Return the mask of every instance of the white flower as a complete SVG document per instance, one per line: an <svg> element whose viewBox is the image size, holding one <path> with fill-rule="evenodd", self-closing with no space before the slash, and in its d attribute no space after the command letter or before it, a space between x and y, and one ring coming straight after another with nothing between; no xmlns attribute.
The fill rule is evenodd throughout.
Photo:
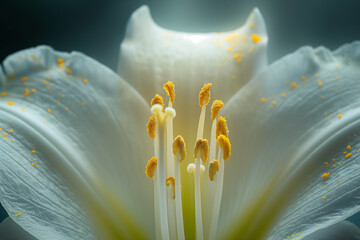
<svg viewBox="0 0 360 240"><path fill-rule="evenodd" d="M334 224L359 211L359 114L360 42L348 44L333 52L321 47L316 49L305 47L266 67L266 54L267 38L265 26L259 11L255 9L243 27L227 33L193 34L174 32L160 28L152 20L146 7L142 7L133 14L129 23L126 37L121 46L119 73L123 79L109 69L82 54L75 52L70 54L57 52L48 47L42 46L13 54L4 61L0 75L1 82L0 119L0 201L14 221L37 239L102 239L181 238L178 209L181 202L175 203L171 186L164 191L167 181L159 181L176 174L171 148L173 134L184 136L187 147L187 159L181 163L181 187L184 230L186 238L225 239L300 239L318 230ZM209 180L209 160L205 165L201 187L194 185L194 176L185 172L188 164L193 162L193 147L197 138L208 138L210 145L210 156L214 156L215 137L211 135L210 112L205 113L206 122L203 134L197 132L200 109L197 98L203 83L212 83L211 98L224 100L225 106L219 113L227 119L232 150L231 158L225 164L220 153L220 168L213 181ZM163 94L162 85L169 80L175 84L176 98L174 104L169 104L167 118L176 112L174 123L170 118L162 126L168 135L161 140L161 124L157 121L155 148L144 127L151 113L148 102L156 93ZM159 157L154 182L144 175L145 162L153 156ZM195 178L199 180L200 168L195 169ZM155 106L153 112L161 117ZM200 156L195 164L200 167ZM168 148L168 153L159 151Z"/></svg>

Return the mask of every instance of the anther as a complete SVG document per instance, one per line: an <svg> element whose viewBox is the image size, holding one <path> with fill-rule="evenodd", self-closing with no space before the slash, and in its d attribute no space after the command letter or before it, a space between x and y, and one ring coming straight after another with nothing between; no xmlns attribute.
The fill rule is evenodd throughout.
<svg viewBox="0 0 360 240"><path fill-rule="evenodd" d="M151 105L153 106L157 104L161 105L162 109L164 105L163 98L158 94L157 93L153 99L152 98Z"/></svg>
<svg viewBox="0 0 360 240"><path fill-rule="evenodd" d="M185 159L186 155L186 147L185 142L182 136L178 135L173 142L173 153L175 156L178 155L180 156L180 162L181 162Z"/></svg>
<svg viewBox="0 0 360 240"><path fill-rule="evenodd" d="M171 186L172 188L173 195L173 199L175 199L175 180L174 176L171 176L166 179L166 184L167 186Z"/></svg>
<svg viewBox="0 0 360 240"><path fill-rule="evenodd" d="M156 120L155 115L152 115L149 119L149 120L146 126L147 127L147 131L149 135L151 138L155 138L155 134Z"/></svg>
<svg viewBox="0 0 360 240"><path fill-rule="evenodd" d="M174 84L170 81L169 81L163 85L163 88L166 92L170 99L170 102L173 103L174 103L175 97L175 89Z"/></svg>
<svg viewBox="0 0 360 240"><path fill-rule="evenodd" d="M212 85L210 82L209 84L205 84L201 90L199 94L199 104L202 108L203 106L208 104L210 100L210 89Z"/></svg>
<svg viewBox="0 0 360 240"><path fill-rule="evenodd" d="M212 105L211 111L212 115L211 114L211 118L214 122L215 119L218 115L219 111L223 108L224 104L221 100L215 100Z"/></svg>
<svg viewBox="0 0 360 240"><path fill-rule="evenodd" d="M225 161L230 157L231 153L231 145L229 139L224 135L220 135L217 140L217 145L222 148L223 152L223 157Z"/></svg>
<svg viewBox="0 0 360 240"><path fill-rule="evenodd" d="M224 136L228 137L228 131L226 121L226 119L222 117L219 117L217 121L216 130L216 138L217 140L220 135L224 135Z"/></svg>
<svg viewBox="0 0 360 240"><path fill-rule="evenodd" d="M148 176L149 178L153 178L154 172L157 166L157 159L156 157L152 157L148 162L146 166L146 172L145 170L146 176Z"/></svg>
<svg viewBox="0 0 360 240"><path fill-rule="evenodd" d="M219 170L219 161L215 159L214 159L210 162L209 169L209 177L212 182L213 180L215 175Z"/></svg>
<svg viewBox="0 0 360 240"><path fill-rule="evenodd" d="M197 140L194 151L194 158L197 159L201 156L202 159L204 163L207 161L209 152L209 148L208 141L205 139L201 139L201 138Z"/></svg>

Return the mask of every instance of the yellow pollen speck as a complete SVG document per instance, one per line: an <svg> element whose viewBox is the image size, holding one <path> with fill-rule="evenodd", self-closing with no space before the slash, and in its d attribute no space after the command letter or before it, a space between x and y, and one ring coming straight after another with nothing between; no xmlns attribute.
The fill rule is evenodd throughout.
<svg viewBox="0 0 360 240"><path fill-rule="evenodd" d="M305 82L307 79L307 77L303 75L302 74L302 78Z"/></svg>
<svg viewBox="0 0 360 240"><path fill-rule="evenodd" d="M320 76L319 75L318 73L314 75L316 78Z"/></svg>
<svg viewBox="0 0 360 240"><path fill-rule="evenodd" d="M48 109L48 111L51 115L52 112L51 109Z"/></svg>
<svg viewBox="0 0 360 240"><path fill-rule="evenodd" d="M266 102L268 100L265 98L261 98L260 101L262 102Z"/></svg>
<svg viewBox="0 0 360 240"><path fill-rule="evenodd" d="M155 132L156 120L155 115L152 115L149 119L149 120L146 126L147 127L147 131L149 135L151 138L155 138Z"/></svg>
<svg viewBox="0 0 360 240"><path fill-rule="evenodd" d="M9 76L10 80L14 80L15 78L15 74L14 73L10 73Z"/></svg>
<svg viewBox="0 0 360 240"><path fill-rule="evenodd" d="M273 99L272 104L275 105L276 103L275 99L274 101Z"/></svg>
<svg viewBox="0 0 360 240"><path fill-rule="evenodd" d="M32 150L31 152L32 154L36 153L36 150Z"/></svg>
<svg viewBox="0 0 360 240"><path fill-rule="evenodd" d="M66 112L68 109L68 107L65 107Z"/></svg>
<svg viewBox="0 0 360 240"><path fill-rule="evenodd" d="M86 105L85 102L81 102L81 105L84 106Z"/></svg>
<svg viewBox="0 0 360 240"><path fill-rule="evenodd" d="M218 115L219 111L223 108L224 104L221 100L215 100L212 105L211 110L211 118L213 122Z"/></svg>
<svg viewBox="0 0 360 240"><path fill-rule="evenodd" d="M32 92L35 93L36 91L35 87L34 89L33 87Z"/></svg>
<svg viewBox="0 0 360 240"><path fill-rule="evenodd" d="M25 76L21 78L21 81L25 81L29 78L26 76Z"/></svg>
<svg viewBox="0 0 360 240"><path fill-rule="evenodd" d="M209 178L212 182L213 181L215 174L218 172L219 168L219 161L215 159L214 159L210 162L209 169Z"/></svg>
<svg viewBox="0 0 360 240"><path fill-rule="evenodd" d="M286 93L282 93L281 96L284 97L286 96Z"/></svg>
<svg viewBox="0 0 360 240"><path fill-rule="evenodd" d="M26 110L24 108L20 108L22 109L20 110L24 112Z"/></svg>
<svg viewBox="0 0 360 240"><path fill-rule="evenodd" d="M209 152L209 148L208 141L205 139L198 139L196 142L195 148L194 151L194 158L197 159L201 157L203 162L205 163L207 161Z"/></svg>
<svg viewBox="0 0 360 240"><path fill-rule="evenodd" d="M228 132L226 120L224 117L219 117L216 124L216 139L221 135L225 135L226 137L228 136Z"/></svg>
<svg viewBox="0 0 360 240"><path fill-rule="evenodd" d="M12 133L13 131L13 129L8 130L9 133Z"/></svg>
<svg viewBox="0 0 360 240"><path fill-rule="evenodd" d="M174 140L173 143L173 154L176 156L178 153L180 157L180 161L181 163L184 159L185 161L186 153L186 145L184 140L182 136L178 135Z"/></svg>
<svg viewBox="0 0 360 240"><path fill-rule="evenodd" d="M146 170L145 172L147 177L152 178L153 178L154 172L157 166L157 159L156 157L152 157L148 162L146 166Z"/></svg>
<svg viewBox="0 0 360 240"><path fill-rule="evenodd" d="M163 108L164 104L163 99L159 94L156 94L154 98L152 99L151 104L152 106L156 104L160 104Z"/></svg>
<svg viewBox="0 0 360 240"><path fill-rule="evenodd" d="M296 83L294 82L292 82L290 86L292 88L296 87L297 88L298 87Z"/></svg>
<svg viewBox="0 0 360 240"><path fill-rule="evenodd" d="M342 114L338 114L338 118L341 119L342 118Z"/></svg>
<svg viewBox="0 0 360 240"><path fill-rule="evenodd" d="M29 94L29 90L30 89L26 88L24 94L24 96L28 96Z"/></svg>
<svg viewBox="0 0 360 240"><path fill-rule="evenodd" d="M353 153L349 153L344 156L347 158L349 158L352 154Z"/></svg>
<svg viewBox="0 0 360 240"><path fill-rule="evenodd" d="M172 176L168 177L166 180L166 184L167 186L171 186L172 187L173 195L173 199L175 199L175 178Z"/></svg>
<svg viewBox="0 0 360 240"><path fill-rule="evenodd" d="M256 43L262 40L262 37L261 37L256 34L252 34L251 36L251 40L255 43Z"/></svg>
<svg viewBox="0 0 360 240"><path fill-rule="evenodd" d="M60 63L64 63L64 59L62 58L57 58L57 61L60 65Z"/></svg>
<svg viewBox="0 0 360 240"><path fill-rule="evenodd" d="M72 72L70 68L66 68L66 72L69 74L73 73Z"/></svg>
<svg viewBox="0 0 360 240"><path fill-rule="evenodd" d="M350 145L349 144L346 148L350 150L352 149Z"/></svg>
<svg viewBox="0 0 360 240"><path fill-rule="evenodd" d="M6 102L6 104L11 106L16 104L13 102Z"/></svg>
<svg viewBox="0 0 360 240"><path fill-rule="evenodd" d="M83 80L84 83L87 83L88 81L87 77L86 79L85 77Z"/></svg>
<svg viewBox="0 0 360 240"><path fill-rule="evenodd" d="M326 199L326 196L321 197L324 199Z"/></svg>
<svg viewBox="0 0 360 240"><path fill-rule="evenodd" d="M64 94L59 95L63 98L64 98Z"/></svg>
<svg viewBox="0 0 360 240"><path fill-rule="evenodd" d="M32 166L36 165L34 164L36 163L32 163Z"/></svg>
<svg viewBox="0 0 360 240"><path fill-rule="evenodd" d="M201 90L199 94L199 104L202 108L203 106L208 104L210 100L210 89L212 85L211 83L207 83L209 84L204 84L204 85Z"/></svg>
<svg viewBox="0 0 360 240"><path fill-rule="evenodd" d="M323 82L320 80L318 80L318 85L321 86L323 85Z"/></svg>
<svg viewBox="0 0 360 240"><path fill-rule="evenodd" d="M240 55L237 53L233 55L234 60L235 59L239 58Z"/></svg>
<svg viewBox="0 0 360 240"><path fill-rule="evenodd" d="M175 97L175 88L174 84L170 81L169 81L163 85L163 88L166 92L170 99L171 103L174 103Z"/></svg>
<svg viewBox="0 0 360 240"><path fill-rule="evenodd" d="M337 180L340 181L340 179Z"/></svg>
<svg viewBox="0 0 360 240"><path fill-rule="evenodd" d="M4 97L8 94L6 92L2 92L1 95L2 96Z"/></svg>
<svg viewBox="0 0 360 240"><path fill-rule="evenodd" d="M228 160L231 154L231 145L229 140L226 136L222 135L220 135L217 139L217 145L222 148L223 151L223 155L224 161Z"/></svg>
<svg viewBox="0 0 360 240"><path fill-rule="evenodd" d="M328 178L330 174L331 173L324 173L324 175L323 173L321 177L324 179Z"/></svg>
<svg viewBox="0 0 360 240"><path fill-rule="evenodd" d="M253 44L249 49L248 51L249 53L253 52L254 48L255 48Z"/></svg>
<svg viewBox="0 0 360 240"><path fill-rule="evenodd" d="M229 46L228 51L230 54L232 51L232 50Z"/></svg>
<svg viewBox="0 0 360 240"><path fill-rule="evenodd" d="M324 99L324 96L319 97L322 99Z"/></svg>

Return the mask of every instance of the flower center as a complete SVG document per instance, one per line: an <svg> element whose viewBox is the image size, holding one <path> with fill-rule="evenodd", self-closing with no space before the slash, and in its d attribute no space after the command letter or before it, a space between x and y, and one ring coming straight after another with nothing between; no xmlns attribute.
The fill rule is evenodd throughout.
<svg viewBox="0 0 360 240"><path fill-rule="evenodd" d="M147 124L147 130L150 137L154 139L154 156L148 162L146 166L146 175L154 180L154 200L156 231L157 239L177 239L181 240L185 239L184 225L182 205L182 198L181 177L188 177L186 176L181 176L180 168L180 164L186 157L185 142L182 136L173 137L173 119L176 115L176 112L172 105L175 99L175 88L173 82L168 82L163 86L169 97L168 107L164 108L163 98L158 94L152 99L151 116ZM190 163L187 167L187 172L194 175L195 219L196 239L200 240L204 238L209 239L215 238L221 202L224 172L224 163L229 157L231 153L231 146L228 137L228 132L225 118L221 117L218 118L219 111L223 108L224 104L221 100L215 100L212 105L211 112L212 128L211 126L210 145L208 140L203 138L206 112L206 107L210 100L210 89L213 84L205 84L199 94L199 103L201 111L199 119L196 142L193 155L194 163ZM204 172L208 173L208 176L201 176Z"/></svg>

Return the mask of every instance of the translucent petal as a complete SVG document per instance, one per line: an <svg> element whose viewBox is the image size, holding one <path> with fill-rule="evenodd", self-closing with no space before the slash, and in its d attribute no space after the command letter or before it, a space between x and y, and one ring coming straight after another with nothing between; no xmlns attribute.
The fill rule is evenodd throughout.
<svg viewBox="0 0 360 240"><path fill-rule="evenodd" d="M70 54L57 52L48 47L42 46L13 54L4 61L2 78L0 108L1 137L0 142L0 161L1 202L12 218L26 230L38 238L48 239L50 234L52 239L93 239L93 231L107 231L122 237L136 234L134 228L142 227L142 232L153 231L152 210L153 202L144 199L152 199L151 182L147 181L144 171L144 167L151 149L151 143L144 129L139 128L148 117L148 106L138 93L109 69L80 53L74 52ZM98 220L96 228L89 226L88 216ZM77 204L78 195L86 199L81 208ZM109 221L115 217L116 221Z"/></svg>
<svg viewBox="0 0 360 240"><path fill-rule="evenodd" d="M197 100L199 92L204 83L213 83L212 98L220 98L225 102L243 86L267 64L266 52L267 40L267 35L264 21L258 9L254 9L244 26L229 32L209 33L187 33L168 30L160 27L152 19L147 6L143 6L134 12L129 21L125 38L121 45L119 65L119 74L135 88L148 102L157 93L165 94L161 86L169 80L174 82L176 91L175 106L177 114L175 121L175 127L195 132L197 124L198 113L200 113L200 108ZM261 38L256 39L252 40L253 33ZM184 130L180 133L184 136Z"/></svg>
<svg viewBox="0 0 360 240"><path fill-rule="evenodd" d="M231 160L226 162L225 183L221 214L223 230L236 226L230 234L240 235L254 239L263 238L274 227L272 234L273 239L282 239L288 235L301 233L308 234L316 230L316 224L322 228L340 221L359 210L358 187L360 179L356 162L358 156L357 145L360 141L358 137L358 121L360 110L359 106L360 100L358 79L360 78L359 64L360 56L360 42L343 46L333 53L322 47L315 49L304 47L269 66L266 70L238 92L230 101L223 113L228 116L228 122L233 149ZM282 216L282 220L275 226L280 214L287 208L288 212ZM330 172L329 178L321 178L324 172ZM289 208L292 198L297 198L296 203ZM348 145L352 146L351 155L346 155L351 151L346 149Z"/></svg>
<svg viewBox="0 0 360 240"><path fill-rule="evenodd" d="M305 240L344 240L348 239L355 240L359 240L360 238L360 229L354 224L348 221L345 221L335 224L323 229L321 229L311 234L304 238L302 239Z"/></svg>
<svg viewBox="0 0 360 240"><path fill-rule="evenodd" d="M27 232L24 230L9 217L8 216L5 220L0 223L0 235L2 239L11 240L37 240Z"/></svg>

